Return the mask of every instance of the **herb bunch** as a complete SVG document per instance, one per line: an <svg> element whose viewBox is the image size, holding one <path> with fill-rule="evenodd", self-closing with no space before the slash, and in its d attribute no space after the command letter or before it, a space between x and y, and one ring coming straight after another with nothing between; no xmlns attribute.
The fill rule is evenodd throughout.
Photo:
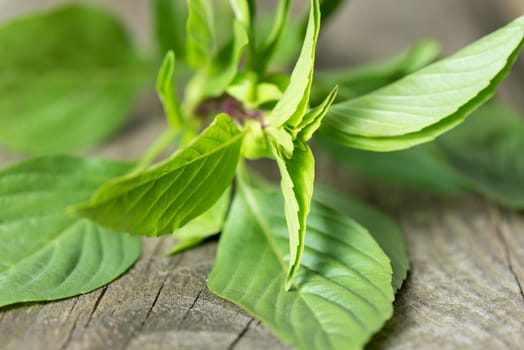
<svg viewBox="0 0 524 350"><path fill-rule="evenodd" d="M124 273L140 256L141 236L173 235L180 240L173 253L192 247L221 231L216 261L208 280L209 289L257 317L285 342L302 349L361 349L392 315L394 296L407 274L408 264L402 233L391 219L360 201L314 184L315 159L308 142L315 136L329 153L365 174L414 186L449 192L476 190L512 208L524 209L523 180L524 121L498 102L490 102L459 128L433 141L462 122L473 112L491 98L518 55L524 40L524 16L451 56L437 61L437 44L424 40L390 61L334 72L314 73L315 51L321 27L344 1L311 0L304 20L290 20L291 0L280 0L270 21L259 14L254 0L230 0L227 6L203 0L188 0L185 7L179 1L153 0L157 53L145 57L138 54L120 22L105 12L82 6L71 6L14 20L0 27L0 91L0 143L16 151L37 156L0 171L0 306L23 302L58 299L92 291ZM168 128L135 163L54 154L95 144L112 134L123 123L137 92L150 84L154 68L161 62L155 85L168 121ZM258 176L244 161L268 158L275 162L281 177L280 188ZM296 56L291 73L278 70ZM296 49L291 37L302 38ZM174 150L165 160L161 154ZM29 53L25 43L34 43Z"/></svg>

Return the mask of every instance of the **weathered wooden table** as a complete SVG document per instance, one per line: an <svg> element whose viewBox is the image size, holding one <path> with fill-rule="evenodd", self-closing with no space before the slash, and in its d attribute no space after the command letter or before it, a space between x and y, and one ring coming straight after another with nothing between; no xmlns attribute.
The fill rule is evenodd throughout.
<svg viewBox="0 0 524 350"><path fill-rule="evenodd" d="M412 266L410 274L395 303L395 314L383 331L374 338L369 348L390 349L524 349L524 215L503 209L479 196L445 198L405 191L383 186L356 184L340 170L324 171L327 161L322 159L317 180L356 191L394 216L405 230ZM213 295L206 287L206 278L214 259L217 244L213 241L179 255L167 257L162 255L172 244L171 238L146 239L143 257L128 273L109 285L89 294L61 301L13 306L0 310L0 349L273 349L286 348L262 325L235 306ZM325 32L326 38L342 32L348 41L348 49L323 43L320 51L326 53L319 62L325 65L385 56L421 36L434 36L446 42L445 51L452 51L524 11L523 1L506 0L495 3L488 0L451 1L405 0L392 2L385 0L355 1L351 12L342 16ZM115 141L93 152L98 155L117 158L131 158L139 155L144 146L158 135L164 124L157 106L146 97L139 106L132 122ZM523 111L524 74L522 59L512 79L504 88ZM0 19L18 11L21 2L0 0ZM135 9L145 9L144 1L113 1L111 7L126 9L128 4L136 5ZM16 156L1 152L0 165L15 161ZM131 13L126 18L136 19L138 15ZM146 38L144 34L138 30L138 37ZM336 57L330 61L325 57Z"/></svg>

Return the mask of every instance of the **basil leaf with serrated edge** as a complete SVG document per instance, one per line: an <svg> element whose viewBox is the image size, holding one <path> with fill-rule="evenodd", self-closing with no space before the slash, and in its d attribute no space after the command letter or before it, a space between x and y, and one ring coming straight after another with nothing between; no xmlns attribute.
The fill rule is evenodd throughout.
<svg viewBox="0 0 524 350"><path fill-rule="evenodd" d="M110 282L128 269L140 257L141 245L140 238L112 232L85 219L70 218L65 211L68 206L88 198L95 189L105 182L128 171L131 167L127 164L95 159L60 156L34 159L12 166L0 171L0 201L2 208L0 214L0 306L22 302L59 299L89 292Z"/></svg>
<svg viewBox="0 0 524 350"><path fill-rule="evenodd" d="M306 223L310 208L311 199L313 194L314 178L314 158L310 148L307 144L297 141L293 153L292 158L288 159L283 153L279 151L278 145L272 145L272 150L277 162L281 177L281 189L284 199L285 207L284 205L285 214L289 235L289 246L290 256L289 267L285 286L286 290L290 289L293 283L294 276L300 265L303 251L306 231Z"/></svg>
<svg viewBox="0 0 524 350"><path fill-rule="evenodd" d="M214 235L219 233L222 229L230 203L231 192L231 188L228 188L221 196L214 205L205 212L174 232L173 235L178 241L175 246L171 249L170 254L174 254L193 247L199 244L206 239Z"/></svg>
<svg viewBox="0 0 524 350"><path fill-rule="evenodd" d="M128 115L135 95L138 90L150 82L150 68L136 53L123 26L110 14L83 6L70 6L17 19L0 25L0 69L2 73L0 84L0 143L14 150L34 154L55 153L89 146L104 140L120 126Z"/></svg>
<svg viewBox="0 0 524 350"><path fill-rule="evenodd" d="M314 202L308 221L308 230L302 264L295 277L297 289L288 292L284 290L288 261L288 236L281 194L274 192L264 192L240 184L240 192L236 197L221 236L215 264L208 280L208 287L216 294L239 305L266 325L283 341L299 349L361 349L371 336L380 329L392 313L393 289L391 285L391 268L388 258L366 230L348 217Z"/></svg>
<svg viewBox="0 0 524 350"><path fill-rule="evenodd" d="M523 210L524 204L524 119L512 109L498 102L490 102L478 111L465 123L437 140L436 144L450 164L464 179L470 183L472 188L508 207Z"/></svg>
<svg viewBox="0 0 524 350"><path fill-rule="evenodd" d="M300 55L291 75L289 84L269 117L270 124L275 127L279 127L285 124L291 127L295 127L299 125L308 106L309 97L313 76L315 53L316 44L320 27L320 16L318 0L311 0L308 25L306 34Z"/></svg>
<svg viewBox="0 0 524 350"><path fill-rule="evenodd" d="M102 186L86 204L76 206L71 210L77 215L89 218L116 231L152 236L167 234L172 232L203 213L215 203L230 184L233 178L239 157L243 135L229 116L221 113L209 127L190 144L173 155L173 157L138 174L130 174Z"/></svg>
<svg viewBox="0 0 524 350"><path fill-rule="evenodd" d="M377 151L387 151L406 148L421 143L429 141L460 123L474 110L492 96L496 87L509 71L519 52L524 38L524 16L504 27L472 44L454 55L435 63L383 88L358 98L333 105L328 114L321 130L334 141L345 145Z"/></svg>
<svg viewBox="0 0 524 350"><path fill-rule="evenodd" d="M406 245L402 231L398 225L389 217L376 209L354 198L338 193L331 189L321 187L316 189L314 199L316 202L346 215L350 217L366 228L389 258L393 269L392 285L395 292L401 287L409 269L409 260L406 250Z"/></svg>
<svg viewBox="0 0 524 350"><path fill-rule="evenodd" d="M300 130L298 136L299 139L305 142L311 139L313 135L321 125L322 121L335 99L338 91L338 87L334 87L331 91L321 104L313 108L307 112L302 121L298 129Z"/></svg>

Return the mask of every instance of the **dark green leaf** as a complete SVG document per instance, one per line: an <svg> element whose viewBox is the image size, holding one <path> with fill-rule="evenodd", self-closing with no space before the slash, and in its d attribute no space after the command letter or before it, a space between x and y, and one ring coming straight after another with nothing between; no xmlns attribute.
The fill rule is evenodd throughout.
<svg viewBox="0 0 524 350"><path fill-rule="evenodd" d="M524 119L513 110L499 103L490 103L480 109L465 123L450 133L437 140L437 144L454 169L469 181L474 188L506 206L517 209L524 209Z"/></svg>
<svg viewBox="0 0 524 350"><path fill-rule="evenodd" d="M285 29L287 26L290 9L292 1L290 0L283 0L278 2L278 8L274 18L272 30L258 51L256 57L251 57L252 62L248 62L248 67L253 67L255 71L263 73L276 50L282 37L285 33Z"/></svg>
<svg viewBox="0 0 524 350"><path fill-rule="evenodd" d="M139 238L115 233L100 227L85 219L75 219L66 215L65 209L70 205L87 199L98 186L114 177L119 176L129 170L129 165L94 159L86 159L67 157L46 157L27 161L0 171L0 201L2 209L0 215L0 306L21 302L58 299L89 292L110 282L129 268L140 257L141 243Z"/></svg>
<svg viewBox="0 0 524 350"><path fill-rule="evenodd" d="M324 188L316 188L314 199L316 202L334 210L344 214L354 219L370 231L370 233L390 259L393 270L392 286L396 292L401 286L407 275L409 268L409 261L406 250L406 246L402 232L396 223L389 217L374 208L359 201L355 198L340 195L340 193Z"/></svg>
<svg viewBox="0 0 524 350"><path fill-rule="evenodd" d="M474 110L492 96L497 86L506 75L519 52L524 38L524 16L499 30L481 39L454 55L435 63L385 87L358 98L333 105L328 114L322 128L334 141L350 146L378 151L387 151L405 148L432 140L437 136L459 124Z"/></svg>
<svg viewBox="0 0 524 350"><path fill-rule="evenodd" d="M336 13L340 6L344 4L346 0L320 0L320 4L321 22L322 25L326 23L329 19L333 15ZM307 19L306 19L302 21L303 23L302 27L304 32L306 31L307 23Z"/></svg>
<svg viewBox="0 0 524 350"><path fill-rule="evenodd" d="M243 51L248 42L248 37L244 28L239 22L235 20L233 38L213 56L211 60L200 70L195 75L188 84L186 89L185 102L186 108L190 111L197 106L202 99L209 97L216 97L222 95L225 91L228 85L234 78L238 71L238 68Z"/></svg>
<svg viewBox="0 0 524 350"><path fill-rule="evenodd" d="M120 126L128 114L135 94L150 78L149 68L137 56L123 27L114 17L101 11L79 6L71 6L11 21L0 26L0 68L1 74L0 83L0 143L19 151L39 154L61 152L94 144L106 138Z"/></svg>
<svg viewBox="0 0 524 350"><path fill-rule="evenodd" d="M320 3L321 19L322 23L323 23L329 19L334 13L336 13L340 6L345 3L345 0L321 0Z"/></svg>
<svg viewBox="0 0 524 350"><path fill-rule="evenodd" d="M186 35L185 26L187 19L187 12L180 0L153 0L154 26L157 44L160 50L160 55L163 56L170 50L174 51L179 58L185 57L185 33Z"/></svg>
<svg viewBox="0 0 524 350"><path fill-rule="evenodd" d="M284 287L288 266L288 236L281 194L274 192L264 192L242 185L236 198L220 239L216 262L208 280L208 286L214 293L237 304L259 319L284 341L299 349L361 349L373 334L379 330L392 313L393 290L391 284L391 267L387 257L366 230L349 218L328 208L314 203L308 221L308 230L302 264L295 277L296 290L285 292Z"/></svg>
<svg viewBox="0 0 524 350"><path fill-rule="evenodd" d="M345 166L363 176L386 183L422 190L427 190L445 193L459 193L467 191L470 187L465 179L460 176L451 166L439 148L433 143L420 145L409 149L384 153L361 150L346 147L335 143L323 136L318 143L323 146L337 163Z"/></svg>
<svg viewBox="0 0 524 350"><path fill-rule="evenodd" d="M88 203L74 207L74 213L89 218L105 226L121 232L153 236L171 233L205 212L216 202L231 183L239 157L243 135L229 116L222 114L199 136L185 148L174 154L172 158L137 174L133 173L106 184L96 192Z"/></svg>
<svg viewBox="0 0 524 350"><path fill-rule="evenodd" d="M425 40L417 43L407 50L387 60L349 69L316 72L312 87L312 103L320 103L321 99L331 90L334 85L339 85L339 92L337 96L336 102L353 98L366 94L385 86L426 66L435 60L439 52L439 47L438 43L429 40Z"/></svg>

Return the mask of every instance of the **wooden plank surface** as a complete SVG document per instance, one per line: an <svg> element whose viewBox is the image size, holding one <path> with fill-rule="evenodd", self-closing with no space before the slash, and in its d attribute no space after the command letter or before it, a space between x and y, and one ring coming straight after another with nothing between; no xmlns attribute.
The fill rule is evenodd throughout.
<svg viewBox="0 0 524 350"><path fill-rule="evenodd" d="M524 342L524 215L503 209L479 196L443 198L381 186L369 186L356 181L323 158L318 165L318 181L356 192L382 208L398 220L405 232L412 264L411 272L395 303L395 315L382 332L369 344L372 349L523 349ZM180 255L168 257L162 255L173 243L170 238L146 239L143 257L129 272L108 286L86 295L60 301L8 307L0 310L0 349L286 349L268 330L237 307L213 295L206 289L206 278L214 259L217 243L212 241ZM349 14L340 17L324 34L349 38L347 52L333 44L324 47L323 65L357 62L373 57L384 57L420 36L435 36L446 43L444 49L451 52L512 17L522 3L514 0L491 1L487 0L445 1L400 0L393 3L388 0L354 0ZM132 123L112 142L92 152L105 157L131 159L139 156L144 147L160 133L165 124L153 95L139 103ZM522 103L524 74L521 63L506 89L508 99ZM124 12L131 24L137 14L128 11L132 2L140 12L145 11L144 1L111 1L111 8ZM21 2L0 0L0 18L21 10ZM11 163L19 157L2 151L0 155L0 165ZM138 28L137 37L146 38L147 33Z"/></svg>

